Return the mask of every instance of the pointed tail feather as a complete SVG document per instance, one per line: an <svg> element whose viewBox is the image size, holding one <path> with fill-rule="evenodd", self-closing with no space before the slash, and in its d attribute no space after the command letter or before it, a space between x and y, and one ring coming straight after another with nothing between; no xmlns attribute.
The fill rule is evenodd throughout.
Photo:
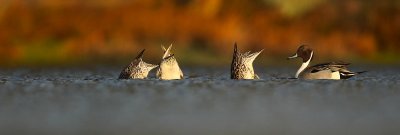
<svg viewBox="0 0 400 135"><path fill-rule="evenodd" d="M166 50L164 46L162 46L162 48L164 51L163 57L162 58L164 59L172 54L171 53L172 43Z"/></svg>
<svg viewBox="0 0 400 135"><path fill-rule="evenodd" d="M237 43L235 41L234 46L234 55L238 53Z"/></svg>
<svg viewBox="0 0 400 135"><path fill-rule="evenodd" d="M137 59L141 59L143 56L145 49L143 49L138 55L136 58Z"/></svg>
<svg viewBox="0 0 400 135"><path fill-rule="evenodd" d="M368 71L361 71L359 72L340 72L340 78L343 79L347 79L359 74L361 74L366 72Z"/></svg>
<svg viewBox="0 0 400 135"><path fill-rule="evenodd" d="M231 68L231 79L234 79L234 77L235 71L234 73L236 66L235 62L236 64L237 62L237 58L239 54L237 47L237 43L235 41L234 46L233 55L232 59Z"/></svg>
<svg viewBox="0 0 400 135"><path fill-rule="evenodd" d="M164 45L161 44L161 47L163 51L166 51L166 47L165 49Z"/></svg>
<svg viewBox="0 0 400 135"><path fill-rule="evenodd" d="M257 52L250 54L246 56L245 56L247 61L252 63L257 57L258 56L262 53L264 49L262 50L261 50Z"/></svg>

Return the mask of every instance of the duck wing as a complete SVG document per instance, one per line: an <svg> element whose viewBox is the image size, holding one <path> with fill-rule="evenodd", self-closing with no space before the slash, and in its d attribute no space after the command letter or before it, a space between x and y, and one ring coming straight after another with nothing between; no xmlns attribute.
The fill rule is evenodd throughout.
<svg viewBox="0 0 400 135"><path fill-rule="evenodd" d="M350 63L342 62L330 62L328 63L324 63L315 65L310 67L311 69L311 73L314 73L325 70L331 70L333 72L340 71L347 72L351 72L347 70L347 66L351 64Z"/></svg>
<svg viewBox="0 0 400 135"><path fill-rule="evenodd" d="M340 78L343 79L347 79L352 77L358 74L360 74L365 72L367 71L357 72L353 72L348 70L347 67L351 63L339 62L329 62L331 63L326 63L314 65L315 66L310 67L311 73L314 73L325 70L330 70L332 72L339 72L340 74Z"/></svg>

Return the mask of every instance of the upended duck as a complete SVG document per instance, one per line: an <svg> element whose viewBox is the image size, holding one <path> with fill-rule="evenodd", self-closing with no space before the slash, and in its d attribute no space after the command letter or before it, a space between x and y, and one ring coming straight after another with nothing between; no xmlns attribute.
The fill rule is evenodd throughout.
<svg viewBox="0 0 400 135"><path fill-rule="evenodd" d="M312 66L308 67L313 57L314 52L313 51L309 46L305 45L301 45L298 49L296 54L290 57L287 58L289 59L298 58L302 58L303 62L301 66L296 73L295 78L306 79L334 79L332 80L346 79L350 78L358 74L364 73L366 71L358 72L353 72L348 70L347 67L351 63L339 62L334 62L319 64Z"/></svg>
<svg viewBox="0 0 400 135"><path fill-rule="evenodd" d="M182 79L184 78L182 70L181 70L177 61L174 56L175 55L171 53L172 43L166 50L164 46L162 46L160 47L164 50L164 54L162 57L162 61L161 59L160 65L156 74L157 77L162 80L175 80Z"/></svg>
<svg viewBox="0 0 400 135"><path fill-rule="evenodd" d="M256 52L252 53L249 51L245 53L240 53L240 52L237 47L237 46L236 42L234 45L233 60L232 58L231 69L231 79L260 79L258 75L254 72L253 63L256 58L263 50Z"/></svg>
<svg viewBox="0 0 400 135"><path fill-rule="evenodd" d="M142 59L145 49L143 49L135 59L127 66L122 70L119 76L119 79L142 79L147 78L149 72L153 69L159 66L157 65L155 65L144 62Z"/></svg>

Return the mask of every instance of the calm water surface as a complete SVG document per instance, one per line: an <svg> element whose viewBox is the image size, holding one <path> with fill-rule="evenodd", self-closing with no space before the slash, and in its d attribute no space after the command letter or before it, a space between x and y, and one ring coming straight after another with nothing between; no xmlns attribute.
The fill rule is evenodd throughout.
<svg viewBox="0 0 400 135"><path fill-rule="evenodd" d="M152 78L148 80L117 80L120 69L115 68L93 69L63 69L31 70L27 69L9 70L0 70L0 135L17 134L66 135L74 134L91 135L129 134L166 135L242 135L246 134L257 135L273 134L330 135L371 135L400 134L400 68L391 67L385 68L376 68L368 67L369 72L347 80L334 81L324 80L302 80L288 79L295 71L291 68L281 68L257 69L262 80L248 81L237 81L229 79L229 71L222 69L184 69L186 80L168 81L162 81Z"/></svg>

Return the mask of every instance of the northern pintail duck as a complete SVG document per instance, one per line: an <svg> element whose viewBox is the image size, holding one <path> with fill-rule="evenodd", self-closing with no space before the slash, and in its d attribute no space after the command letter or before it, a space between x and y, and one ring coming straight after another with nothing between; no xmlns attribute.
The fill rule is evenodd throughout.
<svg viewBox="0 0 400 135"><path fill-rule="evenodd" d="M164 54L160 63L160 65L156 75L159 79L164 80L172 80L183 79L183 73L179 66L179 65L173 54L171 53L172 43L166 50L164 46L161 46L164 51Z"/></svg>
<svg viewBox="0 0 400 135"><path fill-rule="evenodd" d="M251 53L250 51L245 53L239 53L241 52L237 49L237 45L235 42L234 47L233 58L231 66L231 79L259 79L259 77L258 75L254 73L253 64L253 63L255 59L263 50L257 52Z"/></svg>
<svg viewBox="0 0 400 135"><path fill-rule="evenodd" d="M149 71L159 66L157 65L155 65L144 62L142 59L145 49L143 49L135 59L127 66L122 70L119 76L119 79L142 79L147 78Z"/></svg>
<svg viewBox="0 0 400 135"><path fill-rule="evenodd" d="M298 58L298 57L302 58L303 62L301 66L296 73L295 78L308 79L332 79L336 80L343 79L347 79L357 74L364 73L362 72L352 72L347 69L347 66L351 64L350 63L340 62L334 62L319 64L312 66L308 67L308 66L313 58L313 57L314 52L313 51L310 47L306 45L301 45L298 49L296 54L290 57L287 58L289 59Z"/></svg>

